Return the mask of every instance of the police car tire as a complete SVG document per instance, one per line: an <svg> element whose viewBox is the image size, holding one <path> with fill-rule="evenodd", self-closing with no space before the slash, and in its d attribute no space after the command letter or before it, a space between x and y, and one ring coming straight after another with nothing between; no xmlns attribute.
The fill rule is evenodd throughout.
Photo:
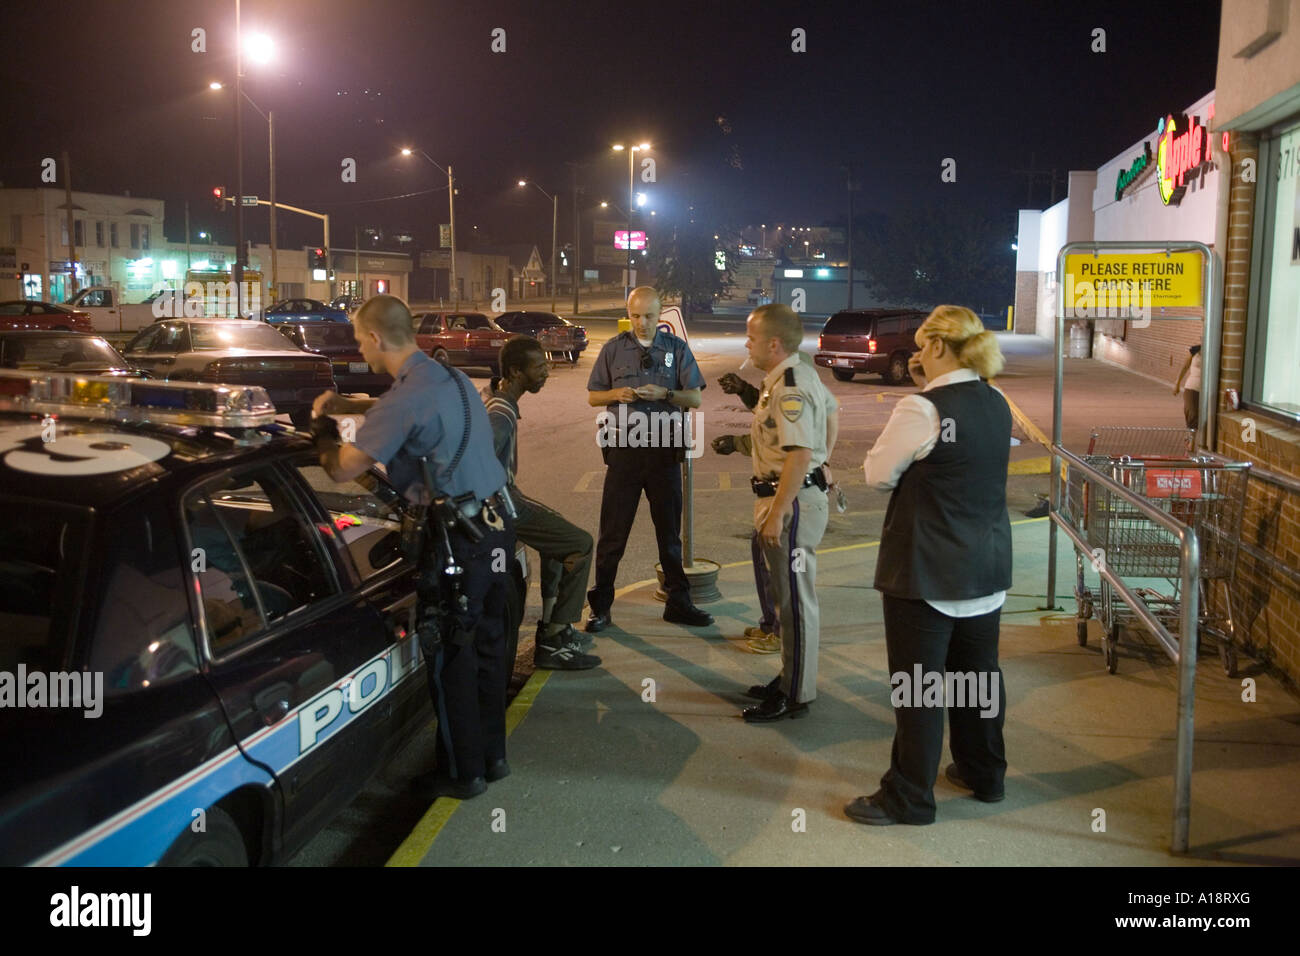
<svg viewBox="0 0 1300 956"><path fill-rule="evenodd" d="M897 352L891 357L889 366L883 376L887 384L895 385L911 384L911 379L908 369L908 355L904 352Z"/></svg>
<svg viewBox="0 0 1300 956"><path fill-rule="evenodd" d="M852 380L855 374L852 369L832 369L832 373L835 380L845 382Z"/></svg>
<svg viewBox="0 0 1300 956"><path fill-rule="evenodd" d="M218 807L210 807L205 812L205 832L195 832L190 827L174 842L159 862L159 866L204 866L247 867L249 863L246 848L241 832L232 818Z"/></svg>

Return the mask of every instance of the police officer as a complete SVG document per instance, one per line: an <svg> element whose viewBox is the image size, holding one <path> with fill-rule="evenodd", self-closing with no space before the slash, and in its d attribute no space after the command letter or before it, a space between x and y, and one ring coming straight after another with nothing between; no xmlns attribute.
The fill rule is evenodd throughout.
<svg viewBox="0 0 1300 956"><path fill-rule="evenodd" d="M815 588L816 550L828 523L827 481L823 470L834 435L828 420L836 405L813 367L800 359L799 350L803 335L802 322L787 305L773 304L755 309L747 319L747 349L755 367L766 373L754 412L750 440L754 477L751 482L755 495L754 525L766 565L772 603L780 609L783 669L777 679L765 687L751 687L749 694L762 702L742 712L746 722L757 723L805 716L816 693L819 610Z"/></svg>
<svg viewBox="0 0 1300 956"><path fill-rule="evenodd" d="M683 497L680 463L685 457L683 409L699 408L704 380L686 341L658 328L661 302L654 288L642 286L631 291L626 308L633 328L606 342L596 359L588 383L589 405L609 408L598 433L607 468L602 496L594 588L588 592L591 615L585 630L594 634L610 626L615 579L643 490L649 502L667 594L663 620L693 626L712 625L713 617L692 604L683 564L680 531Z"/></svg>
<svg viewBox="0 0 1300 956"><path fill-rule="evenodd" d="M369 299L352 318L354 336L372 370L392 375L395 384L377 400L344 399L328 391L314 401L313 415L364 413L365 419L352 444L318 436L322 467L337 482L355 479L378 461L385 464L390 482L412 503L432 501L420 563L420 636L431 694L438 719L437 768L415 780L415 790L430 799L445 795L464 800L484 792L488 782L509 774L505 750L504 610L515 540L509 505L498 493L506 483L506 474L495 457L487 414L463 373L433 361L416 346L409 308L399 299L384 294Z"/></svg>

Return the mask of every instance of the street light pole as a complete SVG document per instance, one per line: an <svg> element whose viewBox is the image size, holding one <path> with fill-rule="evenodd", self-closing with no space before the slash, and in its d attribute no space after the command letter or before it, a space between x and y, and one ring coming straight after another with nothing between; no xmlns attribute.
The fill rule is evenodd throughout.
<svg viewBox="0 0 1300 956"><path fill-rule="evenodd" d="M236 254L232 272L232 278L236 287L237 316L243 318L243 257L244 251L243 212L242 121L242 48L241 5L240 0L235 0L236 87L234 100L235 110L235 133L237 165L235 207L236 223Z"/></svg>
<svg viewBox="0 0 1300 956"><path fill-rule="evenodd" d="M454 199L455 192L454 187L454 178L450 164L447 168L449 195L449 219L452 284L453 308L459 310L460 305L459 294L459 286L456 268L456 237Z"/></svg>
<svg viewBox="0 0 1300 956"><path fill-rule="evenodd" d="M276 186L273 111L268 112L269 165L270 173L270 247L272 280L271 285L271 299L273 303L278 301L278 268L277 245L276 212Z"/></svg>
<svg viewBox="0 0 1300 956"><path fill-rule="evenodd" d="M531 181L519 180L519 186L531 184L545 196L551 199L553 204L553 214L551 270L550 277L552 313L556 311L556 287L558 260L557 255L558 196L550 194L536 183Z"/></svg>

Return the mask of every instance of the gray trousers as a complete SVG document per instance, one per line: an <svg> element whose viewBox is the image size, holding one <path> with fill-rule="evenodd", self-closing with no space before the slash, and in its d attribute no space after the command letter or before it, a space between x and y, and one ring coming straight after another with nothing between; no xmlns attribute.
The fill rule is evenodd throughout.
<svg viewBox="0 0 1300 956"><path fill-rule="evenodd" d="M791 514L785 519L778 545L774 548L762 547L763 557L767 566L769 595L773 607L778 609L781 629L782 653L781 691L794 701L809 702L816 698L817 658L819 646L819 608L816 590L816 550L828 524L828 501L826 493L815 487L801 489L795 500ZM755 527L759 528L769 512L773 498L758 498L755 507Z"/></svg>
<svg viewBox="0 0 1300 956"><path fill-rule="evenodd" d="M593 540L590 534L570 522L557 512L515 490L514 496L519 514L515 526L517 540L536 550L541 557L540 584L543 599L556 597L556 605L549 623L564 624L577 622L581 618L593 552Z"/></svg>

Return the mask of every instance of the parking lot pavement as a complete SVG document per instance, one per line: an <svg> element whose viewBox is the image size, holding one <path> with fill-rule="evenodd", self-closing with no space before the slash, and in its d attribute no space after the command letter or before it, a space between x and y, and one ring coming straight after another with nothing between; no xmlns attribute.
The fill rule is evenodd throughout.
<svg viewBox="0 0 1300 956"><path fill-rule="evenodd" d="M819 695L807 720L748 726L738 716L745 688L775 674L776 658L747 653L739 634L758 617L748 561L726 567L719 581L724 601L710 605L718 626L695 630L664 624L648 581L622 588L615 605L615 627L598 638L603 669L534 679L535 698L513 705L520 724L508 743L513 774L472 802L436 802L389 865L1086 865L1294 864L1300 860L1300 729L1294 722L1296 700L1275 680L1248 666L1258 686L1256 702L1243 703L1241 683L1227 679L1209 654L1198 671L1190 854L1171 855L1176 671L1162 651L1138 636L1122 644L1119 674L1107 674L1096 642L1078 647L1072 613L1040 611L1046 563L1046 521L1022 520L1014 526L1015 580L1003 617L1000 658L1007 690L1007 800L996 805L980 804L941 780L936 785L939 822L929 827L864 828L845 819L842 805L874 789L888 763L893 727L879 598L869 587L877 548L868 542L819 555L822 632ZM1074 563L1063 553L1059 570L1067 581Z"/></svg>

